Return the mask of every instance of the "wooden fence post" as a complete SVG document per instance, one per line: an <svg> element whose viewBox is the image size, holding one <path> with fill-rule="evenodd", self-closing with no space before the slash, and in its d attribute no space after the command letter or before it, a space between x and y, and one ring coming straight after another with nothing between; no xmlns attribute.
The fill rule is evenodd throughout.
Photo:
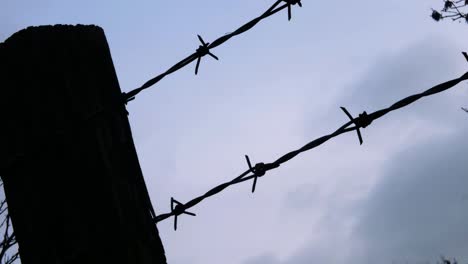
<svg viewBox="0 0 468 264"><path fill-rule="evenodd" d="M135 264L166 263L163 247L156 226L152 221L154 214L136 154L125 107L121 99L121 93L108 46L103 30L96 26L78 26L57 25L49 26L31 27L16 33L0 45L0 175L3 181L10 214L19 245L22 264L41 263L67 264L76 263L108 263Z"/></svg>

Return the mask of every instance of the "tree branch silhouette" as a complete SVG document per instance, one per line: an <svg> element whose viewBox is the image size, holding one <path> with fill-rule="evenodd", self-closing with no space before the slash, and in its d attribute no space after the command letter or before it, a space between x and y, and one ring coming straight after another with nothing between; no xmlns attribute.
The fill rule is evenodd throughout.
<svg viewBox="0 0 468 264"><path fill-rule="evenodd" d="M0 219L2 219L0 223L0 229L3 234L2 240L0 243L0 264L11 264L15 262L15 261L19 259L19 254L17 246L17 241L11 223L11 219L8 213L8 208L6 200L5 195L3 195L0 201ZM0 178L0 188L4 189L3 188L3 182Z"/></svg>
<svg viewBox="0 0 468 264"><path fill-rule="evenodd" d="M444 4L442 8L438 10L432 9L432 13L431 16L435 21L439 21L444 19L445 18L451 18L453 22L458 20L460 23L463 19L467 24L468 22L468 16L467 12L468 0L444 0Z"/></svg>

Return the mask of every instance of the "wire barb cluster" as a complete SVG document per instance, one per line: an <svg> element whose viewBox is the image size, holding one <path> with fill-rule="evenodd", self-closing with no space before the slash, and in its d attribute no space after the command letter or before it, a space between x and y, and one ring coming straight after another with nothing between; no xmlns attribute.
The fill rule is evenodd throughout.
<svg viewBox="0 0 468 264"><path fill-rule="evenodd" d="M280 164L270 163L266 164L262 162L261 163L257 163L253 168L252 166L249 158L248 155L245 155L246 160L249 168L249 172L252 172L254 177L254 179L252 187L252 193L256 192L255 191L257 180L260 177L264 176L267 171L274 169L280 166L278 165Z"/></svg>
<svg viewBox="0 0 468 264"><path fill-rule="evenodd" d="M176 217L182 213L194 215L185 211L201 202L205 199L219 193L228 187L237 184L253 179L252 192L256 191L255 190L258 178L265 176L267 171L277 168L282 164L292 159L301 153L315 148L321 145L331 139L347 132L356 131L358 135L361 145L363 141L359 128L366 128L374 121L391 112L407 106L424 97L433 95L442 92L451 88L463 81L468 80L468 71L460 77L435 86L423 92L409 96L395 103L389 107L374 112L369 114L365 111L356 118L353 118L346 108L342 107L340 108L347 115L350 120L339 128L334 132L315 139L298 149L290 152L282 156L272 163L258 163L253 167L248 156L245 156L248 165L248 169L232 180L221 184L210 190L205 194L195 198L184 204L182 204L174 200L181 207L173 209L170 213L157 215L153 220L157 223L166 219L172 216ZM176 229L177 219L175 219L174 229Z"/></svg>
<svg viewBox="0 0 468 264"><path fill-rule="evenodd" d="M174 215L174 230L177 230L177 217L182 214L186 214L192 216L196 216L196 214L189 212L185 211L185 207L184 204L181 203L176 200L172 197L171 198L171 213L175 214ZM175 208L174 206L175 204Z"/></svg>
<svg viewBox="0 0 468 264"><path fill-rule="evenodd" d="M288 19L291 20L291 6L297 4L302 7L301 0L277 0L268 10L258 17L250 21L234 31L218 38L211 43L206 43L198 34L198 38L202 45L192 54L174 65L165 72L149 80L140 87L132 90L127 93L122 93L122 100L126 103L134 99L137 94L146 89L147 89L157 83L165 77L181 69L196 60L195 74L197 74L202 56L203 57L209 55L218 61L218 58L209 51L221 45L233 37L241 34L253 28L256 24L264 19L269 17L286 8L288 8ZM284 1L284 5L279 5Z"/></svg>
<svg viewBox="0 0 468 264"><path fill-rule="evenodd" d="M302 5L301 0L284 0L288 5L287 4L288 12L288 21L291 20L292 16L292 10L291 12L292 6L292 5L296 5L296 4L300 6L298 7L302 7Z"/></svg>
<svg viewBox="0 0 468 264"><path fill-rule="evenodd" d="M372 123L372 121L367 114L367 112L365 111L361 114L359 114L359 117L355 119L352 116L345 107L340 107L343 111L348 117L355 125L356 126L356 130L360 144L361 146L363 142L362 136L360 130L360 128L365 128Z"/></svg>
<svg viewBox="0 0 468 264"><path fill-rule="evenodd" d="M199 40L200 41L202 45L201 44L197 50L196 49L197 61L195 70L195 74L197 75L201 59L203 57L207 55L208 55L217 60L219 60L218 57L211 53L210 50L209 46L210 42L206 43L200 35L197 35Z"/></svg>

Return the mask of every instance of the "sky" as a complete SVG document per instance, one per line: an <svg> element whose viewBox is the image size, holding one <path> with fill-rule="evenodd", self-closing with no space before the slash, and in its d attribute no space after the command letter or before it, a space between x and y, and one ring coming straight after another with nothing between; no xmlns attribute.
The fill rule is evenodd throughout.
<svg viewBox="0 0 468 264"><path fill-rule="evenodd" d="M467 24L448 21L436 23L430 17L431 7L438 8L442 2L433 0L347 1L303 1L303 8L293 7L293 19L288 22L285 11L265 20L253 29L213 50L219 61L207 57L202 60L198 76L194 75L194 64L169 76L150 89L143 92L128 105L129 118L141 166L152 201L158 214L170 211L170 197L185 202L238 175L247 169L244 157L247 153L254 162L271 162L280 156L336 129L348 120L338 107L345 106L352 113L371 112L388 106L400 99L462 75L468 68L461 51L468 49ZM255 193L251 194L251 182L234 186L192 208L197 217L181 215L176 233L170 219L157 224L169 263L284 264L319 263L418 263L435 262L442 255L468 262L468 206L467 149L468 115L459 108L468 105L468 83L461 83L452 90L424 99L378 120L362 131L364 143L361 147L355 133L348 133L296 158L259 179ZM27 26L53 24L95 24L104 28L122 91L130 91L195 51L199 44L196 35L200 34L208 42L231 31L265 11L274 2L265 0L217 1L213 0L145 1L2 0L0 4L0 42Z"/></svg>

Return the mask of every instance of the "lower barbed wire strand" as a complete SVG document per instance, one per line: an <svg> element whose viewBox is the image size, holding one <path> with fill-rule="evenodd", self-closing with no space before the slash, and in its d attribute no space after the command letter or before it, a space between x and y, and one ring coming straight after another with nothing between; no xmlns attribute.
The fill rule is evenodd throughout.
<svg viewBox="0 0 468 264"><path fill-rule="evenodd" d="M468 72L460 77L437 85L421 93L409 96L395 103L390 107L376 111L370 114L366 115L369 124L374 121L391 112L404 107L424 97L439 93L449 89L453 87L459 83L468 79ZM348 121L334 132L318 138L308 143L301 148L290 152L284 155L272 163L267 163L271 168L265 171L271 170L292 159L301 153L308 151L317 147L331 139L345 133L354 131L360 128L359 126L348 127L354 123L352 121ZM253 171L249 169L237 177L230 181L220 184L203 195L191 200L185 204L181 205L183 210L183 211L196 205L205 199L223 191L230 186L244 182L259 177L256 175L247 175ZM176 215L176 212L174 212L159 215L153 219L155 223L159 222Z"/></svg>

